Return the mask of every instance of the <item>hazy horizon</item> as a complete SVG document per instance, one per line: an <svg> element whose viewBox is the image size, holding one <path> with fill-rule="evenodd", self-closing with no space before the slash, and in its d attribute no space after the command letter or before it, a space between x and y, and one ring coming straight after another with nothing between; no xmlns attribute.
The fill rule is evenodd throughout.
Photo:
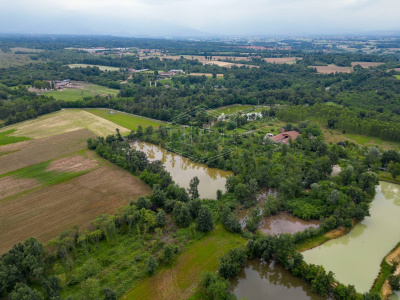
<svg viewBox="0 0 400 300"><path fill-rule="evenodd" d="M12 2L3 1L0 22L0 33L58 34L105 34L125 36L169 36L190 35L194 36L209 35L270 35L333 34L364 34L374 32L393 32L400 31L399 13L400 9L400 0L339 0L335 1L307 0L289 0L273 1L251 0L245 1L207 0L203 1L191 0L153 0L149 1L141 0L71 0L67 2L56 2L48 0L17 0Z"/></svg>

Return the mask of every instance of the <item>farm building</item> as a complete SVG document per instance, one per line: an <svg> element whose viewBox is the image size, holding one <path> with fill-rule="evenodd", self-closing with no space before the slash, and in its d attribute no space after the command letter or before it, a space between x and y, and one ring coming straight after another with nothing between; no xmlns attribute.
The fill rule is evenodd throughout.
<svg viewBox="0 0 400 300"><path fill-rule="evenodd" d="M287 131L289 132L284 132L272 137L271 139L275 142L273 143L282 143L287 144L290 139L293 141L297 138L300 133L296 131Z"/></svg>
<svg viewBox="0 0 400 300"><path fill-rule="evenodd" d="M168 72L175 74L173 75L180 74L184 74L184 71L182 70L173 69Z"/></svg>
<svg viewBox="0 0 400 300"><path fill-rule="evenodd" d="M59 81L55 81L53 82L54 86L54 89L59 89L66 86L70 83L70 79L64 79L66 80Z"/></svg>

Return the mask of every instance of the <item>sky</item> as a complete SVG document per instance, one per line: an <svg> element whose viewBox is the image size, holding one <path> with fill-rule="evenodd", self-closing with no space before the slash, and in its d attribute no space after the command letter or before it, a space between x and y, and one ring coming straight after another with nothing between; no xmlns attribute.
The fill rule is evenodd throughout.
<svg viewBox="0 0 400 300"><path fill-rule="evenodd" d="M245 35L279 35L364 33L386 31L400 31L400 0L200 0L68 0L64 1L44 0L0 0L0 33L53 33L134 35L164 36L184 34Z"/></svg>

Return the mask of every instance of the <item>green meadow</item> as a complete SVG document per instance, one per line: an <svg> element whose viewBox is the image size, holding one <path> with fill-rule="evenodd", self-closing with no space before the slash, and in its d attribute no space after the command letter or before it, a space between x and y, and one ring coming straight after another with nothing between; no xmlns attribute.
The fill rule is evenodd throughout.
<svg viewBox="0 0 400 300"><path fill-rule="evenodd" d="M30 140L30 138L26 137L19 137L11 136L9 135L16 131L16 129L12 129L2 132L0 132L0 146L9 144L16 143L23 141Z"/></svg>

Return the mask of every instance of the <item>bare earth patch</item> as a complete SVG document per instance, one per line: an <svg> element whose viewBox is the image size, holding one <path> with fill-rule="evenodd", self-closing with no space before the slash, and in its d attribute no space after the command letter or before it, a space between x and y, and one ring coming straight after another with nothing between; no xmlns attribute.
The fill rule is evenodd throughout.
<svg viewBox="0 0 400 300"><path fill-rule="evenodd" d="M93 137L94 134L85 129L75 131L49 137L12 144L6 145L0 147L0 153L15 151L15 152L10 153L0 156L0 175L5 174L32 165L40 163L73 153L86 148L86 141L89 137Z"/></svg>
<svg viewBox="0 0 400 300"><path fill-rule="evenodd" d="M385 63L379 62L352 62L351 65L353 67L357 65L359 65L364 68L375 67L383 64Z"/></svg>
<svg viewBox="0 0 400 300"><path fill-rule="evenodd" d="M388 264L392 265L391 261L392 262L394 260L398 262L400 262L400 246L387 256L386 255L385 260ZM386 299L389 295L393 294L393 291L387 280L383 283L382 290L383 299ZM396 270L393 274L395 275L399 275L400 273L400 265L399 265Z"/></svg>
<svg viewBox="0 0 400 300"><path fill-rule="evenodd" d="M15 178L11 176L8 176L0 178L0 199L6 198L7 197L33 188L37 186L39 186L39 182L35 179L31 179Z"/></svg>
<svg viewBox="0 0 400 300"><path fill-rule="evenodd" d="M16 243L21 242L30 237L34 237L43 242L48 241L76 224L83 227L88 226L91 221L101 214L114 212L118 207L128 204L130 199L136 199L141 195L147 195L151 193L151 188L140 180L124 170L104 161L104 165L90 172L62 183L48 186L8 198L4 201L0 201L0 254L8 250Z"/></svg>
<svg viewBox="0 0 400 300"><path fill-rule="evenodd" d="M91 159L87 158L85 158L79 155L74 155L76 156L72 156L59 159L52 162L51 162L47 168L47 171L51 171L72 172L78 172L90 169L96 166L97 166L97 162Z"/></svg>
<svg viewBox="0 0 400 300"><path fill-rule="evenodd" d="M318 73L326 74L339 73L351 73L351 68L349 67L341 67L333 65L330 65L326 66L309 66L316 69Z"/></svg>

